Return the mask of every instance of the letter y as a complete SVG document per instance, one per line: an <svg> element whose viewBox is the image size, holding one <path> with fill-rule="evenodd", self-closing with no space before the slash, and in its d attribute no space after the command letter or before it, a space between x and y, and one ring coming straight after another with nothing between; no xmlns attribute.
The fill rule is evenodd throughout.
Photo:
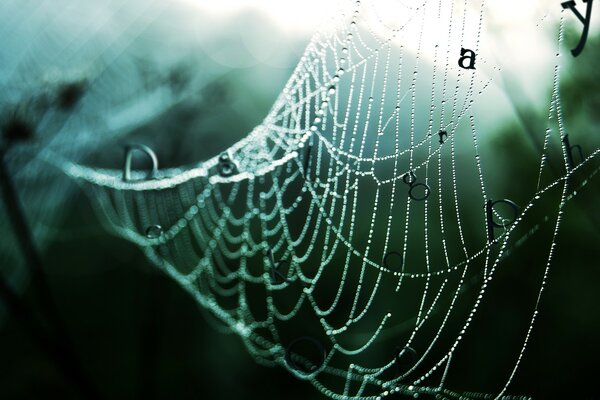
<svg viewBox="0 0 600 400"><path fill-rule="evenodd" d="M575 1L572 0L561 3L562 7L565 9L569 8L583 24L584 26L580 40L576 48L571 50L574 57L577 57L582 51L585 45L586 40L588 35L593 0L583 0L583 2L587 4L586 14L585 19L577 9Z"/></svg>

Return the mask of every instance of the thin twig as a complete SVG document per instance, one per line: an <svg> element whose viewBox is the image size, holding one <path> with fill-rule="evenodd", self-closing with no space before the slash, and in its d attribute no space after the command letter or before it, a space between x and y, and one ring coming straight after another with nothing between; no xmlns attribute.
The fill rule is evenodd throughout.
<svg viewBox="0 0 600 400"><path fill-rule="evenodd" d="M146 279L145 292L145 314L141 322L140 331L140 351L141 355L140 360L140 384L138 393L140 400L156 399L156 394L157 360L159 348L159 340L160 321L163 317L163 313L159 301L159 297L161 286L161 277L158 271L150 271Z"/></svg>

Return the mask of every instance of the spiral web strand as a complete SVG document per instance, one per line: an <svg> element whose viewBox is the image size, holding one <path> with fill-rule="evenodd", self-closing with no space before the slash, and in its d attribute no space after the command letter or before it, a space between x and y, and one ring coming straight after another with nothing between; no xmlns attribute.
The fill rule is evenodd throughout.
<svg viewBox="0 0 600 400"><path fill-rule="evenodd" d="M561 141L565 135L559 95L559 56L553 66L553 87L536 190L513 199L521 208L514 220L499 207L491 209L493 221L505 221L490 242L484 204L505 197L488 176L481 148L485 146L484 118L475 108L495 95L492 87L501 73L485 49L486 8L479 2L441 0L397 3L395 16L386 15L375 5L355 4L334 20L332 29L315 34L292 75L264 121L225 154L190 167L160 170L149 180L146 171L132 171L132 179L123 179L123 171L88 167L48 150L40 155L77 181L89 196L103 224L118 235L140 246L153 263L172 277L229 331L239 335L254 358L265 365L280 364L333 399L366 399L386 397L395 393L452 398L504 398L528 343L556 245L564 205L571 197L570 177L596 160L598 148L572 169ZM514 248L527 242L532 230L516 241L513 232L527 224L536 205L548 198L553 202L549 222L553 227L539 290L519 352L514 353L514 368L506 373L496 394L458 393L445 385L451 366L497 272ZM458 53L465 42L477 55L477 70L458 68ZM563 176L552 176L545 158L562 148L564 165ZM304 343L324 350L316 357L291 351L291 343ZM482 204L480 210L464 206L466 199ZM595 171L577 188L582 188L596 175ZM467 229L467 220L480 228ZM444 31L444 36L427 34Z"/></svg>

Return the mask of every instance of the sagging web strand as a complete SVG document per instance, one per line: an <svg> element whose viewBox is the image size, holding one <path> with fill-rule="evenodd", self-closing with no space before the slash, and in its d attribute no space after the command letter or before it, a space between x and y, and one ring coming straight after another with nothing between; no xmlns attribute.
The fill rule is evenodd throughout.
<svg viewBox="0 0 600 400"><path fill-rule="evenodd" d="M96 169L51 156L68 175L80 182L107 228L141 247L152 262L169 274L228 329L240 336L255 359L267 365L281 364L331 398L373 399L396 392L441 394L447 397L486 398L494 396L474 393L456 393L444 386L452 359L477 312L500 262L508 255L510 236L545 194L560 190L555 228L539 293L543 291L554 250L563 207L567 197L567 181L573 170L542 185L550 143L564 137L558 90L558 63L555 69L549 123L555 121L560 129L547 128L535 197L521 200L524 205L514 223L497 235L497 243L487 241L484 213L462 205L467 198L478 197L481 204L494 197L480 158L481 134L473 108L493 81L489 76L455 67L457 50L467 40L478 53L484 16L483 2L476 9L476 29L467 36L472 8L467 1L428 1L402 9L399 28L390 28L375 8L357 5L336 29L315 35L266 119L226 153L230 169L224 175L219 156L191 168L159 170L156 179L146 180L146 172L132 172L134 181L122 180L123 171ZM326 358L318 365L295 354L293 366L286 354L290 333L281 327L294 323L307 307L320 326ZM360 364L361 356L403 328L399 354L391 350L377 363ZM394 318L401 298L415 282L420 289L412 318ZM456 311L471 276L482 276L467 314ZM257 287L263 287L265 318L255 318L250 293ZM537 303L521 350L498 398L507 390L527 344L538 308ZM479 212L480 232L466 233L464 215ZM423 36L436 23L448 27L448 35L433 41ZM414 362L395 374L399 356L416 347ZM390 310L381 310L382 295L394 302ZM392 266L382 260L391 253L401 261ZM414 54L401 44L408 40L417 42ZM407 37L407 28L417 26L420 37ZM315 366L302 372L293 367L297 362ZM467 190L464 176L479 180ZM576 168L588 164L599 152L595 151ZM337 272L336 279L329 278L332 269ZM297 337L307 336L296 327ZM366 334L358 327L371 326ZM447 132L444 142L437 133ZM364 219L364 209L373 210Z"/></svg>

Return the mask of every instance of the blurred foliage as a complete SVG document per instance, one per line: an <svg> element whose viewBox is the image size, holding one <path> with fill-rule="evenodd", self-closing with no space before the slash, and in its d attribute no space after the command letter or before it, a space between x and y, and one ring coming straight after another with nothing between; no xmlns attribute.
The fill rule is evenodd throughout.
<svg viewBox="0 0 600 400"><path fill-rule="evenodd" d="M568 116L568 122L581 130L583 124L587 128L597 127L600 122L600 81L600 71L597 64L600 59L600 36L590 36L587 41L583 52L565 68L561 72L562 81L561 90L561 98L563 101L563 109L566 116ZM565 41L567 43L575 43L578 38L579 33L572 30L567 30ZM596 132L592 131L587 134L592 135Z"/></svg>

